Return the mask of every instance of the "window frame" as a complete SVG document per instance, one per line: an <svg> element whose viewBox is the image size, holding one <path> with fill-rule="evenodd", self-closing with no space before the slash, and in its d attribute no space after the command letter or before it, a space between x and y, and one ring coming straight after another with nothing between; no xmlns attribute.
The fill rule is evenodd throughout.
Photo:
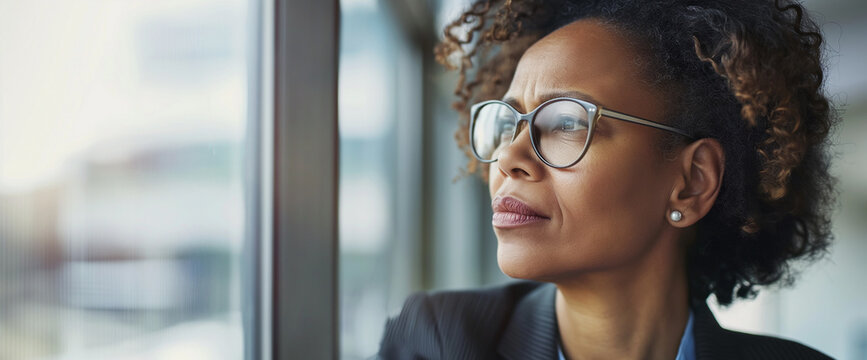
<svg viewBox="0 0 867 360"><path fill-rule="evenodd" d="M273 158L269 160L273 170L272 245L269 253L272 272L270 283L272 287L270 308L262 312L263 318L272 321L270 339L262 344L270 348L270 354L262 353L263 358L290 358L335 359L339 357L339 329L337 265L338 259L337 225L338 167L339 143L337 121L337 92L339 41L339 4L338 0L322 1L287 0L273 2L273 60Z"/></svg>

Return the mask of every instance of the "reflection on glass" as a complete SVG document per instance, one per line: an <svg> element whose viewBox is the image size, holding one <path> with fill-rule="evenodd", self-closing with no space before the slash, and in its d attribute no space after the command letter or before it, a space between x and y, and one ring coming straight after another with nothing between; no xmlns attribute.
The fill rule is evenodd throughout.
<svg viewBox="0 0 867 360"><path fill-rule="evenodd" d="M0 359L242 359L243 337L240 310L240 254L244 232L244 208L242 179L246 97L247 0L206 1L202 0L119 1L99 0L64 2L39 0L0 2Z"/></svg>

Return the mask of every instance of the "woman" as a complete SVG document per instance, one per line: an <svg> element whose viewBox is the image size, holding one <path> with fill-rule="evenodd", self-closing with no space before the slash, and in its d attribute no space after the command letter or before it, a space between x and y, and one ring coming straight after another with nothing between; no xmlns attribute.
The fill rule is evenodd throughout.
<svg viewBox="0 0 867 360"><path fill-rule="evenodd" d="M471 158L469 170L483 173L489 184L500 269L511 277L528 280L480 290L413 294L399 316L388 321L379 356L388 359L810 359L828 357L798 342L722 330L704 302L712 294L721 305L755 295L758 286L792 282L790 265L794 260L815 259L825 251L830 241L829 216L834 194L826 151L828 134L837 120L823 92L822 37L801 6L790 1L623 1L506 0L478 2L445 29L446 38L436 51L440 61L459 70L457 109L468 115L456 137Z"/></svg>

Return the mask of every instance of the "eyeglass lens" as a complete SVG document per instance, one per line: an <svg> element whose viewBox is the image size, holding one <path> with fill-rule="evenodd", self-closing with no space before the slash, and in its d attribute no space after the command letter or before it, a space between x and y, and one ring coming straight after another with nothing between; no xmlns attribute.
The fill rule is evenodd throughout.
<svg viewBox="0 0 867 360"><path fill-rule="evenodd" d="M579 103L572 101L557 101L547 104L538 110L532 123L533 128L531 132L538 152L547 162L555 166L566 166L576 161L584 149L588 140L589 116L586 109ZM498 159L500 153L508 146L515 135L517 120L515 113L511 108L501 103L490 103L485 105L477 111L471 131L471 142L477 155L482 160L490 161Z"/></svg>

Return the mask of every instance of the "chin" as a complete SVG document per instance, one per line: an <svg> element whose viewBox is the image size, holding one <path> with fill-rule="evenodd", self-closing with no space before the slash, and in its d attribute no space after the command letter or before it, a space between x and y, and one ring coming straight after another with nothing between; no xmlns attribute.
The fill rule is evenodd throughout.
<svg viewBox="0 0 867 360"><path fill-rule="evenodd" d="M511 278L546 282L555 282L574 279L590 273L611 270L628 264L629 260L623 256L614 256L610 253L595 251L599 249L564 249L537 243L507 242L499 242L497 249L497 259L499 268L503 273Z"/></svg>
<svg viewBox="0 0 867 360"><path fill-rule="evenodd" d="M553 264L549 261L551 257L538 252L538 248L527 249L519 246L498 244L497 259L500 270L506 275L512 278L519 279L542 281L550 281L555 278L558 273L557 269L552 268Z"/></svg>

